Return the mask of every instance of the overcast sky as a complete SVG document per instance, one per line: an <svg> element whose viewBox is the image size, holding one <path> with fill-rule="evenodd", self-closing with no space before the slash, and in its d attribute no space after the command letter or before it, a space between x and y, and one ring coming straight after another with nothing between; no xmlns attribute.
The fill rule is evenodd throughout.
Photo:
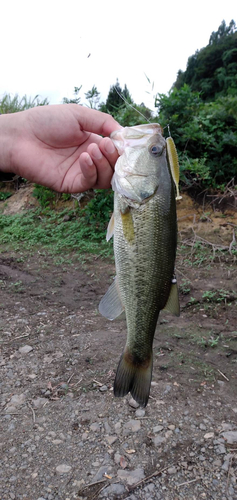
<svg viewBox="0 0 237 500"><path fill-rule="evenodd" d="M237 24L237 0L225 0L224 2L179 0L162 1L154 0L95 0L56 0L29 0L8 0L1 3L1 17L0 40L1 51L0 80L0 99L5 92L34 97L37 93L43 98L48 97L51 104L61 103L64 97L72 98L74 87L82 85L81 96L95 85L101 93L102 100L106 99L110 86L115 83L117 77L122 87L126 83L135 102L139 103L144 102L151 108L154 99L146 92L157 93L167 93L174 82L179 69L185 70L188 58L197 50L207 45L212 31L216 31L224 18L228 26L232 18ZM147 81L145 74L155 83L153 92Z"/></svg>

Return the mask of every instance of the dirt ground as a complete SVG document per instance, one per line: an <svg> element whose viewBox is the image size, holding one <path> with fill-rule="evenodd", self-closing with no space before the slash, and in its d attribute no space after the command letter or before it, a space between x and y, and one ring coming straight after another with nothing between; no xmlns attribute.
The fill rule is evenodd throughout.
<svg viewBox="0 0 237 500"><path fill-rule="evenodd" d="M0 254L0 331L2 343L0 360L1 380L1 470L0 499L59 500L110 498L177 500L213 499L234 500L237 496L237 276L236 257L222 247L233 248L237 220L235 213L206 212L195 207L187 197L178 210L180 238L177 262L177 276L180 286L181 318L161 313L154 342L154 363L151 395L147 409L137 408L130 396L115 400L112 390L116 367L125 343L126 325L124 320L109 321L99 315L98 304L111 282L115 272L113 263L96 257L84 258L74 254L53 256L42 250L16 253L2 250Z"/></svg>

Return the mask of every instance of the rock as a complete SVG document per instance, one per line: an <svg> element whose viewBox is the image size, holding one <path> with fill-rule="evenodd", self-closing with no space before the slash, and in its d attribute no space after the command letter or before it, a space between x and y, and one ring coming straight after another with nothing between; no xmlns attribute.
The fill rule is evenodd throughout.
<svg viewBox="0 0 237 500"><path fill-rule="evenodd" d="M225 454L226 452L225 446L224 445L220 445L218 446L217 446L215 451L216 451L217 454Z"/></svg>
<svg viewBox="0 0 237 500"><path fill-rule="evenodd" d="M139 481L145 478L144 470L142 468L138 468L138 469L127 471L119 469L117 473L118 477L122 480L125 480L128 485L131 486L135 484Z"/></svg>
<svg viewBox="0 0 237 500"><path fill-rule="evenodd" d="M237 443L237 431L225 431L227 432L223 432L222 435L226 441L227 443L228 444L232 444Z"/></svg>
<svg viewBox="0 0 237 500"><path fill-rule="evenodd" d="M23 346L19 348L19 352L22 354L27 354L33 350L33 347L29 345L24 345L26 346Z"/></svg>
<svg viewBox="0 0 237 500"><path fill-rule="evenodd" d="M32 399L33 406L36 408L41 408L45 405L44 404L48 402L48 399L44 398L37 398L33 400Z"/></svg>
<svg viewBox="0 0 237 500"><path fill-rule="evenodd" d="M210 439L214 438L214 432L208 432L210 433L206 433L204 436L204 439Z"/></svg>
<svg viewBox="0 0 237 500"><path fill-rule="evenodd" d="M56 467L56 472L59 474L65 474L70 472L72 468L72 467L66 464L60 464L60 465Z"/></svg>
<svg viewBox="0 0 237 500"><path fill-rule="evenodd" d="M108 422L106 420L104 423L104 426L106 434L110 434L111 432L111 428Z"/></svg>
<svg viewBox="0 0 237 500"><path fill-rule="evenodd" d="M90 426L90 429L94 432L99 432L100 430L100 423L94 422L96 423L92 423Z"/></svg>
<svg viewBox="0 0 237 500"><path fill-rule="evenodd" d="M105 385L104 385L99 388L100 392L106 392L108 389L109 388Z"/></svg>
<svg viewBox="0 0 237 500"><path fill-rule="evenodd" d="M201 431L202 430L205 431L206 429L206 425L202 423L201 423L199 427Z"/></svg>
<svg viewBox="0 0 237 500"><path fill-rule="evenodd" d="M132 419L130 420L124 424L124 429L129 430L133 432L136 432L140 430L141 426L141 424L139 420L134 420Z"/></svg>
<svg viewBox="0 0 237 500"><path fill-rule="evenodd" d="M158 436L154 438L153 441L153 442L155 446L159 446L167 440L163 437L159 436Z"/></svg>
<svg viewBox="0 0 237 500"><path fill-rule="evenodd" d="M167 472L169 472L167 473L171 475L176 473L177 471L176 467L171 467L169 468L168 468Z"/></svg>
<svg viewBox="0 0 237 500"><path fill-rule="evenodd" d="M14 406L15 408L19 406L20 406L25 403L26 398L25 394L21 393L23 394L17 395L13 395L9 403L10 406Z"/></svg>
<svg viewBox="0 0 237 500"><path fill-rule="evenodd" d="M106 442L107 441L109 445L111 445L119 438L116 436L107 436L106 438Z"/></svg>
<svg viewBox="0 0 237 500"><path fill-rule="evenodd" d="M133 408L135 408L135 409L139 407L139 403L137 403L132 397L129 401L129 405Z"/></svg>
<svg viewBox="0 0 237 500"><path fill-rule="evenodd" d="M135 416L139 418L141 418L145 416L145 410L143 409L137 409L135 413Z"/></svg>
<svg viewBox="0 0 237 500"><path fill-rule="evenodd" d="M93 476L93 481L91 482L95 482L98 481L102 479L104 475L105 474L107 473L108 465L109 464L104 464L106 465L101 466L98 470L94 477Z"/></svg>
<svg viewBox="0 0 237 500"><path fill-rule="evenodd" d="M156 433L157 433L163 430L165 428L161 425L156 425L158 426L153 427L153 432Z"/></svg>
<svg viewBox="0 0 237 500"><path fill-rule="evenodd" d="M117 483L112 483L111 485L106 488L102 491L102 496L106 496L110 494L114 495L119 496L125 493L125 489L124 485Z"/></svg>

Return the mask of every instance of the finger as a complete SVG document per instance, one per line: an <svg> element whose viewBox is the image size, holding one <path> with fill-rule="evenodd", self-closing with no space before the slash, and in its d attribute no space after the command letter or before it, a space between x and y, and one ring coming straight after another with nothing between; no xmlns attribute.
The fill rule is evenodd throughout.
<svg viewBox="0 0 237 500"><path fill-rule="evenodd" d="M103 189L104 188L109 188L111 184L111 180L113 173L113 169L110 163L106 157L102 153L98 145L96 144L90 144L87 150L87 151L96 167L97 171L97 179L96 183L94 187Z"/></svg>
<svg viewBox="0 0 237 500"><path fill-rule="evenodd" d="M97 169L91 157L87 152L83 152L80 157L80 166L82 174L81 178L80 179L80 184L81 184L78 190L78 191L82 192L92 188L94 187L97 181Z"/></svg>
<svg viewBox="0 0 237 500"><path fill-rule="evenodd" d="M120 124L114 120L114 119L111 115L92 109L88 109L87 107L79 106L75 104L68 104L68 109L72 108L71 109L80 126L82 130L97 134L104 136L109 136L112 132L121 128Z"/></svg>
<svg viewBox="0 0 237 500"><path fill-rule="evenodd" d="M104 138L100 141L99 146L99 147L102 153L107 159L112 167L114 168L114 167L119 155L118 154L117 150L114 145L111 139L109 138Z"/></svg>

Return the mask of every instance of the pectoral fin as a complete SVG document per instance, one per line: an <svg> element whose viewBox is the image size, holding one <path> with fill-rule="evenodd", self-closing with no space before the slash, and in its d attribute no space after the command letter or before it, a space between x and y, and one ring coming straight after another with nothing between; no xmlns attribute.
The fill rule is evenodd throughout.
<svg viewBox="0 0 237 500"><path fill-rule="evenodd" d="M115 278L112 284L109 288L106 293L101 300L99 306L99 312L105 317L110 320L113 320L122 314L124 310L124 307L121 300L119 289L117 281L117 278Z"/></svg>
<svg viewBox="0 0 237 500"><path fill-rule="evenodd" d="M180 309L178 293L178 288L177 283L175 283L171 285L171 288L169 297L165 306L163 309L164 311L169 312L177 316L181 315L180 314Z"/></svg>
<svg viewBox="0 0 237 500"><path fill-rule="evenodd" d="M114 233L114 213L113 213L110 220L108 225L106 237L106 241L108 242L113 235Z"/></svg>

